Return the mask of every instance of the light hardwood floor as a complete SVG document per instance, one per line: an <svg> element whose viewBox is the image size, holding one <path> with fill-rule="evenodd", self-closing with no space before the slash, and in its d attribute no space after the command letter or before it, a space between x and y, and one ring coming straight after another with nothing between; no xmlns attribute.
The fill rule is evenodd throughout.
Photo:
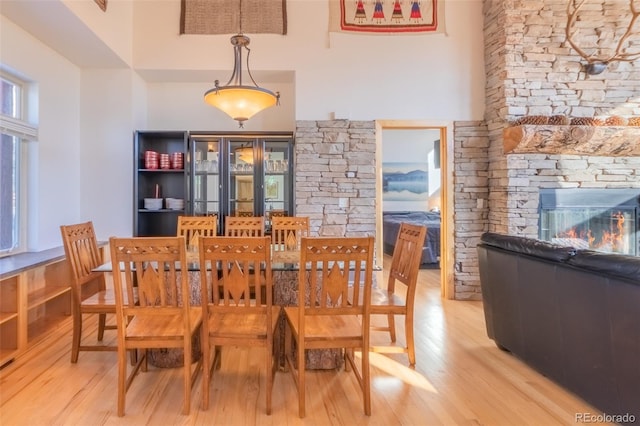
<svg viewBox="0 0 640 426"><path fill-rule="evenodd" d="M352 373L341 371L312 371L307 376L307 417L302 420L298 418L296 389L289 373L279 372L275 377L272 416L265 415L263 352L258 349L230 349L225 354L221 368L213 378L209 411L200 410L201 383L199 378L194 388L191 415L180 415L182 400L182 375L179 369L151 369L137 377L127 395L126 417L118 418L116 414L117 365L115 352L81 352L78 364L70 364L71 320L67 320L49 336L39 342L23 356L0 370L0 425L115 425L119 424L250 425L291 425L300 424L323 425L563 425L574 424L576 413L600 414L595 409L501 350L486 335L481 302L452 301L440 299L438 270L423 270L420 274L416 305L416 327L417 366L411 370L405 354L371 354L372 374L372 417L364 416L361 395ZM388 342L388 334L372 333L372 342L379 345ZM85 335L95 340L96 322L89 321ZM403 342L404 330L399 330L398 339Z"/></svg>

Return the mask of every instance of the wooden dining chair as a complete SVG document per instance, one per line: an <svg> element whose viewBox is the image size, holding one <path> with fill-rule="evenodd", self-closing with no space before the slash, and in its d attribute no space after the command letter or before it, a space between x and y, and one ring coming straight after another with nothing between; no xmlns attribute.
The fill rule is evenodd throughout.
<svg viewBox="0 0 640 426"><path fill-rule="evenodd" d="M266 393L266 413L271 415L273 379L277 368L278 352L274 350L273 339L281 307L273 305L272 294L272 281L269 237L202 237L200 241L200 254L201 294L203 317L203 353L204 365L202 399L203 410L208 408L210 383L214 368L220 365L221 353L220 346L236 346L261 347L265 349ZM252 292L253 277L256 271L261 271L267 292ZM209 273L217 268L219 273ZM215 347L212 360L211 349Z"/></svg>
<svg viewBox="0 0 640 426"><path fill-rule="evenodd" d="M272 217L271 240L273 251L280 252L288 251L293 252L300 252L301 238L309 236L309 217L297 216Z"/></svg>
<svg viewBox="0 0 640 426"><path fill-rule="evenodd" d="M185 238L187 250L187 256L193 255L193 256L197 257L198 249L198 241L199 237L208 236L217 236L217 216L178 216L177 227L177 236L181 236Z"/></svg>
<svg viewBox="0 0 640 426"><path fill-rule="evenodd" d="M410 366L416 363L414 337L414 303L417 281L424 242L428 228L424 226L402 222L396 240L390 267L387 285L387 289L376 289L372 290L371 314L378 314L387 316L387 326L374 326L372 330L389 332L391 341L396 343L395 315L403 315L405 320L405 339L406 345L403 349L396 346L376 346L371 349L376 352L398 352L398 349L408 354ZM406 291L404 296L397 293L396 282L406 285Z"/></svg>
<svg viewBox="0 0 640 426"><path fill-rule="evenodd" d="M73 329L72 339L71 362L75 364L78 360L79 351L117 351L117 345L82 345L83 316L87 314L98 314L98 330L97 341L102 343L105 330L116 329L116 324L107 325L106 321L108 313L115 315L116 310L114 290L106 287L105 272L95 272L94 269L103 263L103 257L98 245L93 223L90 221L82 223L60 226L64 249L66 258L69 265L72 291L72 307Z"/></svg>
<svg viewBox="0 0 640 426"><path fill-rule="evenodd" d="M369 350L369 311L373 269L374 237L306 237L301 240L300 265L306 265L306 273L300 271L298 286L298 305L284 307L287 325L285 333L285 367L291 371L298 391L298 408L300 418L305 417L305 349L314 349L338 348L345 350L345 360L353 371L362 390L365 414L371 416ZM361 352L361 367L357 369L353 351L357 349ZM295 342L297 349L292 349Z"/></svg>
<svg viewBox="0 0 640 426"><path fill-rule="evenodd" d="M191 293L188 281L188 273L178 270L179 266L186 265L186 249L183 237L144 237L122 238L111 237L110 242L116 300L116 315L118 330L118 363L117 408L118 416L124 416L126 394L139 370L147 371L147 349L156 348L181 348L183 352L183 367L184 399L182 413L186 415L190 412L191 389L202 366L201 358L193 368L192 340L201 329L202 319L202 306L191 306ZM127 376L126 350L141 350L136 364ZM126 303L132 296L136 282L139 295L139 304ZM156 392L152 386L147 389L149 394Z"/></svg>
<svg viewBox="0 0 640 426"><path fill-rule="evenodd" d="M241 236L248 237L260 237L264 236L265 230L265 221L263 216L237 217L239 216L225 216L225 236L232 236L237 237Z"/></svg>

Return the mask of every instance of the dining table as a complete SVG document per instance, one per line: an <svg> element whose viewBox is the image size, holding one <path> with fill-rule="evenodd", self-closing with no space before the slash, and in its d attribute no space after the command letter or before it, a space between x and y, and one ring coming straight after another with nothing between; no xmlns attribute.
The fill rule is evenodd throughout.
<svg viewBox="0 0 640 426"><path fill-rule="evenodd" d="M299 251L291 250L272 250L271 262L273 289L273 304L283 306L297 306L299 294L300 255ZM342 367L344 363L344 355L340 349L315 349L306 351L306 369L334 369ZM178 348L162 348L158 349L150 349L148 353L148 360L152 365L162 368L171 368L183 366L183 350ZM189 275L188 279L190 292L189 301L194 306L201 306L201 283L200 264L196 254L190 251L187 255L187 265L186 270ZM286 322L284 315L280 315L273 343L284 350L284 337ZM200 334L195 334L192 343L192 354L194 363L201 357ZM93 270L112 275L113 269L111 262L106 262ZM280 365L284 367L284 354L281 349ZM181 274L183 269L178 264L178 270ZM376 286L376 273L374 277L373 285ZM378 271L382 269L378 267L373 268Z"/></svg>

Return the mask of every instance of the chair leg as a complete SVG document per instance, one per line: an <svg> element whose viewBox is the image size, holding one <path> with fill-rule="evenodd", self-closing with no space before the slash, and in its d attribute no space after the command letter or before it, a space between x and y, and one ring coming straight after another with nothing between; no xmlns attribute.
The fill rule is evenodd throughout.
<svg viewBox="0 0 640 426"><path fill-rule="evenodd" d="M405 332L407 348L407 352L409 360L409 364L414 367L416 362L415 352L414 335L413 322L409 315L405 315Z"/></svg>
<svg viewBox="0 0 640 426"><path fill-rule="evenodd" d="M81 340L82 330L82 313L77 311L73 313L73 326L71 358L71 363L77 363L79 354L79 349Z"/></svg>
<svg viewBox="0 0 640 426"><path fill-rule="evenodd" d="M395 318L394 314L388 314L387 317L391 342L396 342Z"/></svg>
<svg viewBox="0 0 640 426"><path fill-rule="evenodd" d="M126 351L123 349L118 349L118 390L117 409L117 413L119 417L124 416L125 412L125 402L127 387L126 383L127 379L127 370Z"/></svg>
<svg viewBox="0 0 640 426"><path fill-rule="evenodd" d="M305 411L305 380L306 362L304 350L304 345L298 340L297 356L298 374L298 387L299 409L299 417L304 418L306 414Z"/></svg>
<svg viewBox="0 0 640 426"><path fill-rule="evenodd" d="M371 409L370 386L370 367L369 352L368 347L363 347L361 357L362 355L362 387L364 403L364 411L366 416L371 416Z"/></svg>
<svg viewBox="0 0 640 426"><path fill-rule="evenodd" d="M349 356L351 356L353 360L353 352L351 348L345 348L344 351L344 368L345 372L350 372L351 370L351 365L349 362Z"/></svg>
<svg viewBox="0 0 640 426"><path fill-rule="evenodd" d="M103 340L104 332L106 324L106 314L101 313L100 315L99 313L98 330L98 341L102 341Z"/></svg>
<svg viewBox="0 0 640 426"><path fill-rule="evenodd" d="M285 326L284 353L283 354L284 358L284 362L283 371L288 373L289 369L287 360L287 356L290 356L292 352L292 334L290 326L287 323Z"/></svg>
<svg viewBox="0 0 640 426"><path fill-rule="evenodd" d="M130 362L132 366L135 366L137 363L138 356L137 349L133 349L129 351L130 353Z"/></svg>
<svg viewBox="0 0 640 426"><path fill-rule="evenodd" d="M275 370L275 366L273 350L273 341L270 346L268 341L267 343L266 354L266 367L265 371L266 377L266 414L271 416L272 402L272 389Z"/></svg>
<svg viewBox="0 0 640 426"><path fill-rule="evenodd" d="M183 396L184 398L182 414L185 415L189 415L190 411L191 389L191 371L192 355L191 338L184 338L185 342L183 346L184 372L183 371L184 379L184 392Z"/></svg>
<svg viewBox="0 0 640 426"><path fill-rule="evenodd" d="M209 337L203 334L202 339L202 358L203 365L202 370L203 375L202 382L202 410L208 410L209 402L210 383L211 373L210 354L210 350Z"/></svg>
<svg viewBox="0 0 640 426"><path fill-rule="evenodd" d="M214 355L214 366L215 370L220 370L221 366L221 364L222 350L220 345L216 345L218 346L215 346Z"/></svg>

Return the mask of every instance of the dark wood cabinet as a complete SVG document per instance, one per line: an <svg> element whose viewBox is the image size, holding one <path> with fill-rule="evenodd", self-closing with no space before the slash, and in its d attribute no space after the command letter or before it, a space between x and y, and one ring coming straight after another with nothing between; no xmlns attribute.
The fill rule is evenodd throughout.
<svg viewBox="0 0 640 426"><path fill-rule="evenodd" d="M188 185L189 173L187 157L188 149L188 132L178 131L137 131L134 138L134 236L166 236L175 235L178 215L188 214ZM182 154L182 166L176 168L171 160L173 154ZM169 165L161 164L161 158L169 161ZM181 202L182 208L176 206ZM151 158L154 154L155 163Z"/></svg>
<svg viewBox="0 0 640 426"><path fill-rule="evenodd" d="M267 224L271 212L281 212L288 215L294 215L293 176L293 134L289 132L167 132L139 131L135 133L134 218L134 235L175 235L178 215L217 215L219 232L224 232L224 217L228 215L246 215L267 216ZM150 168L148 163L149 155L154 158L155 153L171 156L179 152L183 153L183 169L173 168L173 162L166 168ZM157 198L162 198L161 206L145 205L145 198Z"/></svg>

